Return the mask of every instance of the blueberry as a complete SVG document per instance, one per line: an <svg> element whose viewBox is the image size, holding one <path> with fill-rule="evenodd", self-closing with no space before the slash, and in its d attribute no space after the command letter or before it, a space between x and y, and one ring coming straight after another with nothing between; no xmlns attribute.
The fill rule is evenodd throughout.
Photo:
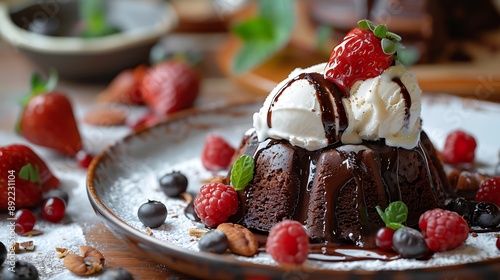
<svg viewBox="0 0 500 280"><path fill-rule="evenodd" d="M5 267L2 271L0 279L5 280L34 280L39 279L39 275L37 270L32 264L22 261L19 260L15 262L15 266L12 272L9 267Z"/></svg>
<svg viewBox="0 0 500 280"><path fill-rule="evenodd" d="M43 194L42 200L47 200L47 199L56 197L61 199L66 203L64 204L68 205L69 198L68 193L59 189L53 189Z"/></svg>
<svg viewBox="0 0 500 280"><path fill-rule="evenodd" d="M412 228L407 227L403 227L395 231L393 238L393 249L398 253L404 258L412 258L416 259L423 258L426 254L428 250L424 238L420 232Z"/></svg>
<svg viewBox="0 0 500 280"><path fill-rule="evenodd" d="M160 226L164 223L167 216L167 209L165 205L161 202L152 200L148 200L148 202L140 206L138 210L138 217L141 222L146 226L151 228L155 228Z"/></svg>
<svg viewBox="0 0 500 280"><path fill-rule="evenodd" d="M124 269L124 268L121 267L117 269L108 269L97 279L102 280L132 280L134 279L131 273Z"/></svg>
<svg viewBox="0 0 500 280"><path fill-rule="evenodd" d="M228 240L226 235L223 231L219 230L211 230L203 235L200 239L198 245L200 251L213 253L220 254L225 253L228 248Z"/></svg>
<svg viewBox="0 0 500 280"><path fill-rule="evenodd" d="M500 208L496 205L492 203L484 202L480 202L476 204L472 214L472 224L484 228L495 228L499 225L500 221Z"/></svg>
<svg viewBox="0 0 500 280"><path fill-rule="evenodd" d="M7 249L5 245L1 242L0 243L0 267L3 264L7 257Z"/></svg>
<svg viewBox="0 0 500 280"><path fill-rule="evenodd" d="M185 175L179 172L174 171L165 175L159 179L159 184L162 191L168 196L173 197L177 197L182 193L186 191L188 184L188 180Z"/></svg>
<svg viewBox="0 0 500 280"><path fill-rule="evenodd" d="M446 209L450 211L453 211L457 213L463 217L466 221L470 221L470 217L471 211L474 208L475 204L474 202L470 202L464 198L460 197L452 200L446 205Z"/></svg>

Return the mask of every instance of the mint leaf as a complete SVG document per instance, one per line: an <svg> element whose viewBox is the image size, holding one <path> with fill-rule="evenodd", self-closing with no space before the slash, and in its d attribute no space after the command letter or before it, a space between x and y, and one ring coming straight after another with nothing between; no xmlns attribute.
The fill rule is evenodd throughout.
<svg viewBox="0 0 500 280"><path fill-rule="evenodd" d="M381 218L384 222L386 226L392 229L396 230L402 227L404 222L406 222L408 211L406 204L401 201L396 201L389 204L383 212L380 206L376 206L376 209Z"/></svg>
<svg viewBox="0 0 500 280"><path fill-rule="evenodd" d="M254 165L254 161L252 157L248 155L241 155L235 162L231 170L230 180L232 184L236 191L240 191L244 190L246 186L253 178Z"/></svg>
<svg viewBox="0 0 500 280"><path fill-rule="evenodd" d="M28 163L22 167L19 172L19 178L27 181L36 183L40 182L39 172L38 170L38 166L34 167L31 163Z"/></svg>
<svg viewBox="0 0 500 280"><path fill-rule="evenodd" d="M269 58L275 53L284 47L288 41L295 23L294 1L284 0L259 0L259 11L257 16L232 27L231 31L243 40L243 46L236 55L233 60L232 70L236 73L242 73L251 69L260 64Z"/></svg>
<svg viewBox="0 0 500 280"><path fill-rule="evenodd" d="M408 209L406 205L406 204L401 201L396 201L389 204L385 211L385 213L387 217L390 222L399 223L403 223L406 221L408 213Z"/></svg>
<svg viewBox="0 0 500 280"><path fill-rule="evenodd" d="M83 37L99 37L108 35L113 34L119 32L117 28L109 24L106 19L105 6L104 1L100 0L86 0L79 2L80 14L81 19L84 21L84 29L80 35Z"/></svg>

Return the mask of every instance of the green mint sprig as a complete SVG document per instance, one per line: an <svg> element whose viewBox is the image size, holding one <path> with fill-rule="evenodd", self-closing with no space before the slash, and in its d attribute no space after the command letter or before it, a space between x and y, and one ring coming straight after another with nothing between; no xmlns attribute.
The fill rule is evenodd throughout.
<svg viewBox="0 0 500 280"><path fill-rule="evenodd" d="M247 184L253 179L254 165L254 159L250 156L245 154L239 157L235 162L231 170L230 180L232 185L236 191L240 191L244 190Z"/></svg>
<svg viewBox="0 0 500 280"><path fill-rule="evenodd" d="M398 49L402 47L400 41L403 39L397 33L389 32L386 25L382 24L375 26L373 22L365 19L358 21L358 26L363 29L372 31L376 37L381 39L381 43L384 53L389 55L391 54L395 54Z"/></svg>
<svg viewBox="0 0 500 280"><path fill-rule="evenodd" d="M286 45L292 32L295 22L295 12L294 1L286 0L259 0L259 10L257 16L242 22L232 27L231 31L239 37L243 41L243 45L233 60L232 71L238 74L249 70L262 63Z"/></svg>
<svg viewBox="0 0 500 280"><path fill-rule="evenodd" d="M389 204L383 212L380 206L376 206L376 210L384 222L386 226L392 229L396 230L403 227L403 223L407 221L406 220L408 215L408 209L405 203L401 201L396 201Z"/></svg>
<svg viewBox="0 0 500 280"><path fill-rule="evenodd" d="M99 0L87 0L83 1L79 1L80 16L84 23L84 29L80 35L85 38L98 37L109 35L120 32L118 28L110 24L106 18L105 5L105 1Z"/></svg>

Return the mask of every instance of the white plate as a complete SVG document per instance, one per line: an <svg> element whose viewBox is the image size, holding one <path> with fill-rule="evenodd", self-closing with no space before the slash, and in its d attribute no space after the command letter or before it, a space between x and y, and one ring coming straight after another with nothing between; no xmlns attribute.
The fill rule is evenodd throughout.
<svg viewBox="0 0 500 280"><path fill-rule="evenodd" d="M117 143L98 156L89 170L88 191L91 203L106 225L120 238L126 241L132 248L153 259L185 273L206 278L233 278L265 275L270 278L281 278L286 273L293 275L305 275L309 277L335 277L342 280L354 275L381 277L388 279L401 277L401 273L427 279L439 278L443 273L461 278L473 274L485 279L492 276L500 276L499 254L494 245L496 239L492 233L485 233L476 238L469 237L466 244L452 251L437 253L428 261L407 260L403 259L389 262L373 261L363 261L339 263L312 261L308 260L303 266L290 268L279 266L264 252L252 258L239 257L231 254L217 255L198 252L196 238L188 234L189 229L199 226L185 217L184 210L186 204L183 200L168 198L159 190L157 179L166 173L177 170L189 176L189 192L197 192L204 181L209 179L214 175L204 170L199 159L205 138L208 133L220 134L235 146L239 145L242 136L251 126L251 115L260 108L261 104L246 104L219 109L202 111L197 110L184 113L167 122L130 136ZM476 135L478 146L478 160L485 163L497 163L500 146L498 126L494 130L495 122L500 120L500 105L459 99L447 96L424 96L423 101L423 117L424 128L439 149L443 146L446 134L457 127ZM159 229L153 229L153 236L149 236L136 215L138 207L149 199L162 200L170 211L167 220Z"/></svg>

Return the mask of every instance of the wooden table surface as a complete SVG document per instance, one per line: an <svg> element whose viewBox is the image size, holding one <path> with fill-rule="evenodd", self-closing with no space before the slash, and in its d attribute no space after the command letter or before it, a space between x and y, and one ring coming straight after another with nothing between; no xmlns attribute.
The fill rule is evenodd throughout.
<svg viewBox="0 0 500 280"><path fill-rule="evenodd" d="M86 223L83 229L83 233L88 244L99 244L106 261L108 267L124 267L134 275L135 279L195 279L165 266L151 261L128 248L126 244L118 239L98 220L94 218L94 222ZM0 102L4 102L14 94L26 93L29 88L29 82L32 72L36 70L35 66L16 50L0 40ZM255 99L254 95L240 88L226 79L219 77L213 73L205 73L208 78L203 80L201 93L195 106L211 106L231 100L238 100ZM94 103L99 92L104 89L105 84L80 83L60 81L58 88L64 89L73 101L78 102L74 106L84 105L90 107ZM0 137L0 146L11 144L6 141ZM12 115L9 119L16 119ZM95 215L93 212L88 215Z"/></svg>

